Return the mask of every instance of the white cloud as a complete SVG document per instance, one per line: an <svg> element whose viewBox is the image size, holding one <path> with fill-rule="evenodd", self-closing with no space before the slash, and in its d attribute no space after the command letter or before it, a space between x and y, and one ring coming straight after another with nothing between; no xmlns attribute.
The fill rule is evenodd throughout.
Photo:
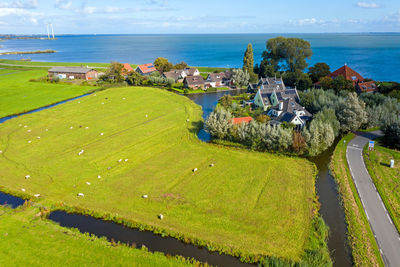
<svg viewBox="0 0 400 267"><path fill-rule="evenodd" d="M289 21L292 23L290 24L300 25L298 26L311 25L318 25L325 24L326 22L325 20L313 18L308 18L304 19L301 19L293 21Z"/></svg>
<svg viewBox="0 0 400 267"><path fill-rule="evenodd" d="M0 8L11 8L28 9L35 9L39 6L38 1L39 0L28 0L26 1L22 1L4 2L0 2Z"/></svg>
<svg viewBox="0 0 400 267"><path fill-rule="evenodd" d="M379 8L383 7L379 4L372 2L357 2L356 6L362 8L368 8L373 9Z"/></svg>
<svg viewBox="0 0 400 267"><path fill-rule="evenodd" d="M73 9L73 5L72 1L64 0L56 0L55 5L53 5L57 8L65 10L71 10Z"/></svg>

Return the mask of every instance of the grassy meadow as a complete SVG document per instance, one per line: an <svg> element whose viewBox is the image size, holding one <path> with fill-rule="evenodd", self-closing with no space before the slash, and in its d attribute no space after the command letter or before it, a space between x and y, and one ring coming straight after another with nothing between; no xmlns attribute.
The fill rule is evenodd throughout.
<svg viewBox="0 0 400 267"><path fill-rule="evenodd" d="M127 87L109 89L50 109L16 118L0 125L0 184L5 191L15 194L40 195L35 201L45 205L55 204L80 208L119 217L164 231L173 236L183 236L190 240L203 240L211 244L210 248L246 255L264 255L297 261L301 260L307 247L315 211L314 165L305 159L225 148L200 142L196 136L201 122L201 108L185 97L154 88ZM159 214L165 215L163 220L158 219Z"/></svg>
<svg viewBox="0 0 400 267"><path fill-rule="evenodd" d="M31 82L28 80L47 76L47 70L37 69L31 70L22 68L20 69L0 69L0 118L5 116L24 112L48 105L84 94L93 90L95 88L88 86L75 86L68 84L60 84L40 82Z"/></svg>
<svg viewBox="0 0 400 267"><path fill-rule="evenodd" d="M150 266L193 266L187 262L173 258L168 258L162 254L158 253L153 254L139 249L132 249L126 246L113 246L106 240L88 236L80 233L76 230L64 228L48 220L44 220L38 215L41 210L31 207L24 207L14 210L0 206L0 265L3 266Z"/></svg>
<svg viewBox="0 0 400 267"><path fill-rule="evenodd" d="M364 160L375 185L385 205L391 216L394 223L400 232L400 179L400 151L394 150L377 145L373 151L368 151L367 146L364 150ZM390 160L395 160L395 168L390 168Z"/></svg>
<svg viewBox="0 0 400 267"><path fill-rule="evenodd" d="M99 67L108 67L110 63L82 63L74 62L76 63L66 62L50 62L30 61L12 60L6 59L0 59L0 66L1 68L1 64L6 64L21 65L29 67L30 66L78 66L82 66ZM132 65L130 66L134 67L137 65Z"/></svg>
<svg viewBox="0 0 400 267"><path fill-rule="evenodd" d="M347 144L354 138L354 134L349 134L339 141L332 157L331 168L334 177L338 185L339 192L341 196L342 201L345 212L345 216L348 230L348 239L352 252L353 261L355 266L384 266L379 250L362 205L348 167L346 155Z"/></svg>

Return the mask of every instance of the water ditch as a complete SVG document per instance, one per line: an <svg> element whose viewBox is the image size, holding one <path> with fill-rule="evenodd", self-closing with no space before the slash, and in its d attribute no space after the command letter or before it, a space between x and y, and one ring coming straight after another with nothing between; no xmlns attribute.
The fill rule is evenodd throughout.
<svg viewBox="0 0 400 267"><path fill-rule="evenodd" d="M219 266L254 266L254 265L242 263L239 259L231 256L208 251L206 248L199 248L193 245L184 243L176 239L169 237L164 238L151 232L143 232L136 229L128 228L116 223L97 219L89 216L74 214L69 214L63 211L54 211L49 215L49 219L58 223L62 226L76 228L83 233L87 232L100 237L105 237L109 240L117 241L138 247L145 246L151 251L157 251L174 256L178 255ZM336 182L329 172L329 165L332 154L336 144L316 158L309 159L315 163L318 169L318 176L316 182L316 188L321 206L320 212L323 218L330 229L330 237L328 242L328 246L334 261L334 266L352 266L351 254L347 244L347 228L345 220L343 207L341 205ZM197 94L189 95L188 97L203 108L203 118L206 118L213 110L216 105L219 98L226 94L236 95L241 93L241 91L229 91L225 92L219 92L212 94ZM25 200L6 194L0 192L0 205L8 204L15 208L23 204ZM22 114L5 117L0 119L0 124L15 117L40 111L46 109L86 96L88 94L67 100ZM209 134L202 129L198 134L199 139L206 142L210 140Z"/></svg>

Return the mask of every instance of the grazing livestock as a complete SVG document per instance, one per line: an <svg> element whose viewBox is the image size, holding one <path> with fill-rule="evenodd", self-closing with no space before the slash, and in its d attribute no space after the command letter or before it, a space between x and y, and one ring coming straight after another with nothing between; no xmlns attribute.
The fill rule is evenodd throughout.
<svg viewBox="0 0 400 267"><path fill-rule="evenodd" d="M99 174L97 178L100 179L101 177Z"/></svg>
<svg viewBox="0 0 400 267"><path fill-rule="evenodd" d="M48 129L45 129L45 131L48 131Z"/></svg>
<svg viewBox="0 0 400 267"><path fill-rule="evenodd" d="M83 148L78 154L79 156L83 154L84 152Z"/></svg>
<svg viewBox="0 0 400 267"><path fill-rule="evenodd" d="M85 129L89 129L89 127L85 127Z"/></svg>
<svg viewBox="0 0 400 267"><path fill-rule="evenodd" d="M25 125L24 128L27 128L29 126Z"/></svg>
<svg viewBox="0 0 400 267"><path fill-rule="evenodd" d="M210 167L214 167L214 164L212 163L211 162Z"/></svg>
<svg viewBox="0 0 400 267"><path fill-rule="evenodd" d="M21 125L23 124L19 124L19 127L23 126Z"/></svg>
<svg viewBox="0 0 400 267"><path fill-rule="evenodd" d="M91 185L91 183L90 182L86 182L87 185Z"/></svg>
<svg viewBox="0 0 400 267"><path fill-rule="evenodd" d="M191 171L193 172L197 172L198 170L199 169L195 168Z"/></svg>
<svg viewBox="0 0 400 267"><path fill-rule="evenodd" d="M118 162L122 162L122 159L119 159Z"/></svg>
<svg viewBox="0 0 400 267"><path fill-rule="evenodd" d="M125 162L128 162L128 159L125 159Z"/></svg>
<svg viewBox="0 0 400 267"><path fill-rule="evenodd" d="M105 135L103 134L105 133L100 133L101 136Z"/></svg>
<svg viewBox="0 0 400 267"><path fill-rule="evenodd" d="M40 194L36 194L34 195L36 198L40 197Z"/></svg>
<svg viewBox="0 0 400 267"><path fill-rule="evenodd" d="M185 121L189 122L191 120L188 119Z"/></svg>
<svg viewBox="0 0 400 267"><path fill-rule="evenodd" d="M164 214L159 214L158 217L161 221L162 220L164 216L162 215Z"/></svg>
<svg viewBox="0 0 400 267"><path fill-rule="evenodd" d="M148 115L146 113L145 117L148 118Z"/></svg>
<svg viewBox="0 0 400 267"><path fill-rule="evenodd" d="M142 198L147 199L148 197L148 195L143 195Z"/></svg>
<svg viewBox="0 0 400 267"><path fill-rule="evenodd" d="M71 126L70 129L73 129L73 126Z"/></svg>
<svg viewBox="0 0 400 267"><path fill-rule="evenodd" d="M21 190L21 191L25 192L26 191L23 187Z"/></svg>
<svg viewBox="0 0 400 267"><path fill-rule="evenodd" d="M27 175L26 174L25 179L28 179L32 176L28 175Z"/></svg>
<svg viewBox="0 0 400 267"><path fill-rule="evenodd" d="M29 143L31 143L30 139L28 142Z"/></svg>
<svg viewBox="0 0 400 267"><path fill-rule="evenodd" d="M3 151L0 150L0 155Z"/></svg>
<svg viewBox="0 0 400 267"><path fill-rule="evenodd" d="M31 130L26 131L29 132L31 132Z"/></svg>
<svg viewBox="0 0 400 267"><path fill-rule="evenodd" d="M83 197L85 195L82 193L78 193L77 196L79 196Z"/></svg>
<svg viewBox="0 0 400 267"><path fill-rule="evenodd" d="M42 137L38 136L37 139L40 139Z"/></svg>

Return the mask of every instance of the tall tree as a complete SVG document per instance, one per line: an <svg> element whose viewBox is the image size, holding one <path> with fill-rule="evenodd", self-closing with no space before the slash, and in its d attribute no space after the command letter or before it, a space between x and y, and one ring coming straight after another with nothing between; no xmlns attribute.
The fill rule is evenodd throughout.
<svg viewBox="0 0 400 267"><path fill-rule="evenodd" d="M248 72L250 76L250 82L256 82L258 79L258 74L257 76L254 72L254 57L253 48L251 43L249 43L245 52L243 62L243 70Z"/></svg>
<svg viewBox="0 0 400 267"><path fill-rule="evenodd" d="M331 73L329 65L325 63L317 63L313 65L315 66L310 67L308 72L313 82L314 83L318 82L322 77L325 77Z"/></svg>
<svg viewBox="0 0 400 267"><path fill-rule="evenodd" d="M359 129L361 125L367 122L367 113L365 109L365 103L361 100L359 100L356 93L352 92L353 93L349 93L345 101L342 106L337 112L337 116L341 126L343 132L347 132L354 131Z"/></svg>
<svg viewBox="0 0 400 267"><path fill-rule="evenodd" d="M293 38L277 37L268 40L266 46L266 51L263 52L263 60L270 65L274 66L275 71L285 71L294 72L297 70L303 71L308 65L305 59L310 59L312 55L311 45L308 41L298 38Z"/></svg>
<svg viewBox="0 0 400 267"><path fill-rule="evenodd" d="M123 66L121 63L117 62L111 62L111 63L105 72L104 75L101 76L100 79L106 82L115 83L119 83L124 81L125 79L123 75L121 74L123 67Z"/></svg>
<svg viewBox="0 0 400 267"><path fill-rule="evenodd" d="M169 62L166 58L159 57L154 61L154 65L157 70L161 72L166 72L170 71L173 67L173 64Z"/></svg>

